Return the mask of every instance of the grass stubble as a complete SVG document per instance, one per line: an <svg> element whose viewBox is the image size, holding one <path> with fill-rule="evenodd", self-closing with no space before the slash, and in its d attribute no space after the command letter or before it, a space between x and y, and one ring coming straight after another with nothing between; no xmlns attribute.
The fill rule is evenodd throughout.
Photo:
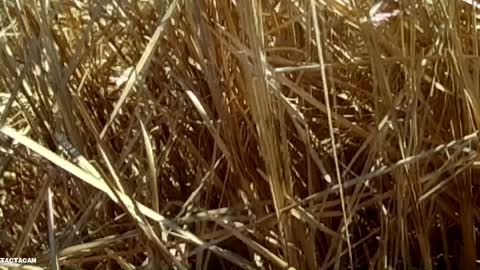
<svg viewBox="0 0 480 270"><path fill-rule="evenodd" d="M207 0L119 1L38 0L32 1L3 1L0 10L0 211L0 257L36 257L37 265L0 264L0 269L247 269L475 269L477 264L478 182L478 127L480 123L480 66L477 18L480 10L473 1L393 1L341 0L229 1Z"/></svg>

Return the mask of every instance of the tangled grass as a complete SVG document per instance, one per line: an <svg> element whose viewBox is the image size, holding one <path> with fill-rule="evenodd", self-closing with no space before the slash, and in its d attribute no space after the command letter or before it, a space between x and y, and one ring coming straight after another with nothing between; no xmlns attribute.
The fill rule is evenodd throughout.
<svg viewBox="0 0 480 270"><path fill-rule="evenodd" d="M178 0L89 0L3 1L0 10L0 172L0 257L36 257L36 265L0 264L0 269L217 269L475 269L480 219L478 133L480 117L480 66L477 16L480 12L475 1L353 0L264 0L260 1Z"/></svg>

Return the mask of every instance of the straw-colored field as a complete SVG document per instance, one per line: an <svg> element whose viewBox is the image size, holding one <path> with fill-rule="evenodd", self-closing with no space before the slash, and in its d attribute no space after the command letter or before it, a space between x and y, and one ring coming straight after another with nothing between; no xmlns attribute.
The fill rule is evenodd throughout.
<svg viewBox="0 0 480 270"><path fill-rule="evenodd" d="M215 269L477 269L480 213L479 187L480 69L480 4L472 0L229 0L35 0L15 1L5 0L0 2L0 258L36 258L36 264L24 266L0 262L0 269Z"/></svg>

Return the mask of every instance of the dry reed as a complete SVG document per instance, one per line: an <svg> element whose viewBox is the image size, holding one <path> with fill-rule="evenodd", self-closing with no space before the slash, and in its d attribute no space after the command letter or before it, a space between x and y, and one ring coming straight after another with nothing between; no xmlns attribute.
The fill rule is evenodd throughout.
<svg viewBox="0 0 480 270"><path fill-rule="evenodd" d="M479 182L478 130L480 125L480 68L478 22L480 7L475 1L353 0L242 0L230 1L208 0L109 0L91 1L69 0L2 1L0 12L0 257L37 257L36 265L0 264L0 269L223 269L477 269Z"/></svg>

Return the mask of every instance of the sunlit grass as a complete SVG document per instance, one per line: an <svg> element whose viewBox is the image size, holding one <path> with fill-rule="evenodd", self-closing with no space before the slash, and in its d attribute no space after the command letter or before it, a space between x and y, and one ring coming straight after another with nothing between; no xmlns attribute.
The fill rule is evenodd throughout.
<svg viewBox="0 0 480 270"><path fill-rule="evenodd" d="M480 78L477 6L468 1L277 0L271 1L163 0L43 1L3 1L0 8L0 257L36 257L39 267L93 269L475 269L477 256L478 200L478 127L480 119ZM54 203L44 203L50 192Z"/></svg>

